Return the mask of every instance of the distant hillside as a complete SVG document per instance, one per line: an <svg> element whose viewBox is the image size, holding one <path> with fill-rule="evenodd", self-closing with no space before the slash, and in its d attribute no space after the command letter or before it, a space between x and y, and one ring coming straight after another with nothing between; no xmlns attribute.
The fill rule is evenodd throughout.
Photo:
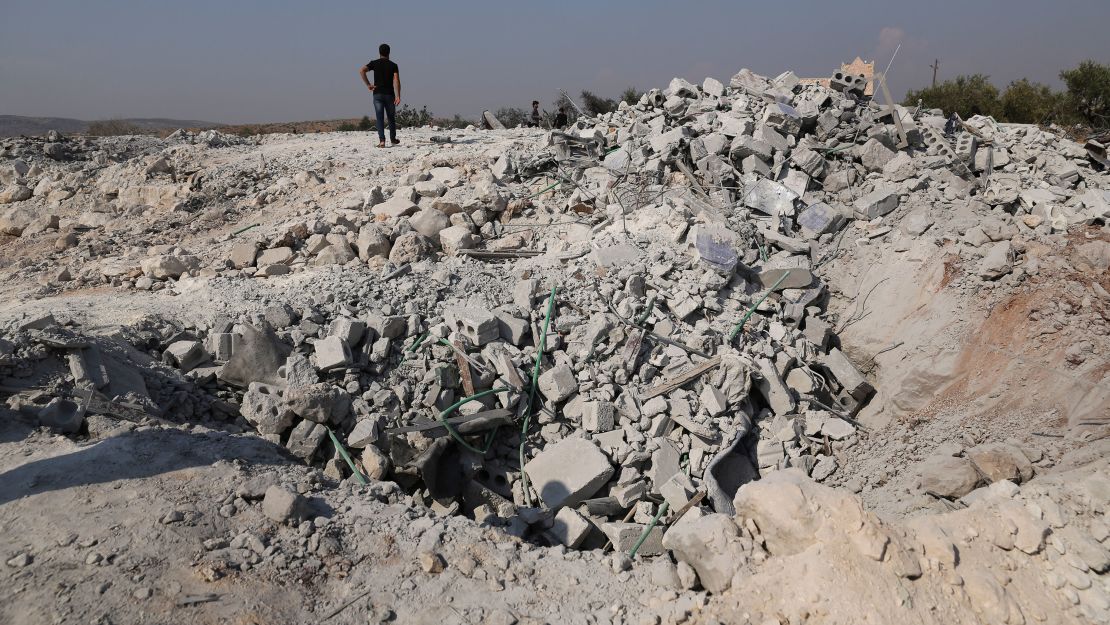
<svg viewBox="0 0 1110 625"><path fill-rule="evenodd" d="M359 123L359 119L347 119L324 120L291 122L279 122L248 124L240 124L224 126L221 130L230 134L236 134L246 136L260 134L285 133L296 134L303 134L327 132L333 132L345 129L353 129Z"/></svg>
<svg viewBox="0 0 1110 625"><path fill-rule="evenodd" d="M52 129L64 133L84 133L91 122L77 119L50 117L31 117L11 115L0 115L0 136L7 137L25 135L30 136L43 135ZM221 124L195 120L181 120L158 118L136 118L130 119L114 120L151 132L181 128L212 128L224 126Z"/></svg>

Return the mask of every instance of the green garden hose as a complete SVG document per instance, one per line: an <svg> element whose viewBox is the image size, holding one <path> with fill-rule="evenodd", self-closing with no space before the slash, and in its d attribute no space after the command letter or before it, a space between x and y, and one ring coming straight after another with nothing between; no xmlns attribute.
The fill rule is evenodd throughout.
<svg viewBox="0 0 1110 625"><path fill-rule="evenodd" d="M740 331L744 325L752 315L757 307L790 275L791 271L787 270L767 291L764 295L757 300L748 310L737 325L733 328L728 337L730 343Z"/></svg>
<svg viewBox="0 0 1110 625"><path fill-rule="evenodd" d="M544 324L537 348L537 353L532 375L531 386L529 390L529 397L521 432L521 440L518 452L524 495L526 503L530 508L532 503L529 491L529 480L524 468L525 463L524 452L526 438L538 383L540 363L546 344L546 338L553 309L557 287L552 288L548 301Z"/></svg>

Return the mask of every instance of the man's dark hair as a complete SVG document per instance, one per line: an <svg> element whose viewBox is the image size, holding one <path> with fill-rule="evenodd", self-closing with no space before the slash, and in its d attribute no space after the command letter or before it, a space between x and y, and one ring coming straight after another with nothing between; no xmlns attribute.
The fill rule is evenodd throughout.
<svg viewBox="0 0 1110 625"><path fill-rule="evenodd" d="M390 53L390 46L384 43L379 46L379 54L384 57L388 57Z"/></svg>
<svg viewBox="0 0 1110 625"><path fill-rule="evenodd" d="M539 103L539 101L533 101L532 104L533 106L537 106Z"/></svg>

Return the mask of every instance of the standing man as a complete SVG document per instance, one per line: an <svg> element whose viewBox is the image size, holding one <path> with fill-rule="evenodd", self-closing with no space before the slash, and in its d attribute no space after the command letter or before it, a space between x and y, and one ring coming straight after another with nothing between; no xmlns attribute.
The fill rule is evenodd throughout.
<svg viewBox="0 0 1110 625"><path fill-rule="evenodd" d="M399 144L396 134L396 107L401 101L398 65L389 59L390 45L382 43L379 47L380 58L369 62L361 68L360 73L362 80L373 96L379 142L378 147L385 148L385 117L388 116L388 121L391 141L393 145ZM367 78L367 71L374 71L374 82L372 85Z"/></svg>
<svg viewBox="0 0 1110 625"><path fill-rule="evenodd" d="M532 109L530 117L531 118L530 127L539 127L541 123L541 113L539 109L539 101L532 101Z"/></svg>
<svg viewBox="0 0 1110 625"><path fill-rule="evenodd" d="M565 128L568 124L568 117L565 106L560 106L557 114L555 118L554 124L555 128L560 129Z"/></svg>

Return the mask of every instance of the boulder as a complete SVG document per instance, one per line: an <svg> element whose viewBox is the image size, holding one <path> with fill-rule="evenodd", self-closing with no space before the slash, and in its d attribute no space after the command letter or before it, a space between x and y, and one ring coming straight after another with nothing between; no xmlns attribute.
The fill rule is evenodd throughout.
<svg viewBox="0 0 1110 625"><path fill-rule="evenodd" d="M309 510L308 502L303 496L285 487L275 485L269 487L266 491L263 499L262 508L263 514L276 523L297 522L307 517Z"/></svg>
<svg viewBox="0 0 1110 625"><path fill-rule="evenodd" d="M16 236L21 236L23 232L36 218L37 214L29 208L23 207L14 207L9 209L0 215L0 233Z"/></svg>
<svg viewBox="0 0 1110 625"><path fill-rule="evenodd" d="M392 246L388 237L382 232L381 228L373 224L368 224L360 228L356 244L359 258L364 261L368 260L372 257L385 257L389 255Z"/></svg>
<svg viewBox="0 0 1110 625"><path fill-rule="evenodd" d="M0 192L0 204L7 204L26 200L32 198L32 190L25 186L21 185L12 185Z"/></svg>
<svg viewBox="0 0 1110 625"><path fill-rule="evenodd" d="M1020 483L1031 479L1034 473L1032 465L1027 457L1019 447L1005 443L985 443L967 450L967 457L976 468L992 482L1007 480Z"/></svg>
<svg viewBox="0 0 1110 625"><path fill-rule="evenodd" d="M259 382L280 386L284 385L284 379L279 376L279 370L286 362L290 350L270 329L260 329L248 324L238 326L238 338L231 356L228 361L220 370L218 377L226 383L246 388L252 382Z"/></svg>
<svg viewBox="0 0 1110 625"><path fill-rule="evenodd" d="M968 459L945 454L939 454L928 458L919 465L920 483L921 490L932 495L952 499L960 498L974 490L979 480L979 476L972 464Z"/></svg>
<svg viewBox="0 0 1110 625"><path fill-rule="evenodd" d="M141 269L145 275L155 279L162 280L171 278L176 279L189 270L180 257L169 255L160 255L144 259L140 263Z"/></svg>
<svg viewBox="0 0 1110 625"><path fill-rule="evenodd" d="M434 247L426 237L417 232L410 232L400 236L395 240L389 255L389 260L395 265L417 262L430 257L434 254Z"/></svg>
<svg viewBox="0 0 1110 625"><path fill-rule="evenodd" d="M304 419L323 424L331 423L338 424L349 414L351 405L351 398L344 390L327 383L318 383L311 385L288 389L285 393L284 398L285 405L290 412Z"/></svg>
<svg viewBox="0 0 1110 625"><path fill-rule="evenodd" d="M977 273L980 277L986 280L995 280L1011 272L1013 268L1013 253L1010 241L1004 241L995 244L990 247L978 266Z"/></svg>
<svg viewBox="0 0 1110 625"><path fill-rule="evenodd" d="M865 510L859 497L845 491L833 489L813 481L800 469L793 468L773 472L761 479L744 485L738 490L734 503L737 516L755 521L768 552L773 556L794 555L819 542L827 549L845 549L837 556L857 559L855 566L863 566L867 561L881 562L900 577L913 578L921 575L921 570L917 559L893 532L882 523L875 514Z"/></svg>
<svg viewBox="0 0 1110 625"><path fill-rule="evenodd" d="M445 229L451 226L450 219L447 215L433 208L426 208L421 210L410 218L410 223L415 230L422 235L433 241L438 241L440 232Z"/></svg>
<svg viewBox="0 0 1110 625"><path fill-rule="evenodd" d="M480 239L471 233L469 228L458 225L454 225L440 231L439 236L440 245L442 249L447 256L456 256L460 250L471 249L475 247Z"/></svg>
<svg viewBox="0 0 1110 625"><path fill-rule="evenodd" d="M703 517L679 522L670 527L663 536L662 546L672 551L678 561L686 563L695 570L704 588L710 592L719 593L728 589L738 568L747 561L737 525L730 517L724 514L710 514Z"/></svg>

